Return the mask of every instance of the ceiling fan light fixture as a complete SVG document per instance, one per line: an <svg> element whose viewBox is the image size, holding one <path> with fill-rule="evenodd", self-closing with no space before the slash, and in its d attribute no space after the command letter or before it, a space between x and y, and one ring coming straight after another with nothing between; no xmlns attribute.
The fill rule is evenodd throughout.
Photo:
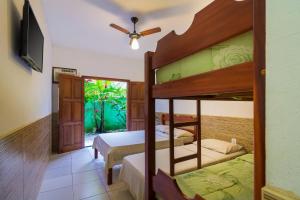
<svg viewBox="0 0 300 200"><path fill-rule="evenodd" d="M138 42L138 38L134 37L132 39L131 37L130 44L131 48L134 50L138 50L140 47Z"/></svg>

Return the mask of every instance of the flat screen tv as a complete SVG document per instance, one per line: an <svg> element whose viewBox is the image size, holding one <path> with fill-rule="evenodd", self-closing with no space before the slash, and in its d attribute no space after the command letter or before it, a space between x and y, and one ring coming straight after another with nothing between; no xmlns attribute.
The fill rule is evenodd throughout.
<svg viewBox="0 0 300 200"><path fill-rule="evenodd" d="M30 67L39 72L42 72L43 68L43 56L44 42L44 38L42 33L35 16L28 0L25 0L25 3L23 9L23 19L21 23L22 24L21 53L21 57L27 62Z"/></svg>

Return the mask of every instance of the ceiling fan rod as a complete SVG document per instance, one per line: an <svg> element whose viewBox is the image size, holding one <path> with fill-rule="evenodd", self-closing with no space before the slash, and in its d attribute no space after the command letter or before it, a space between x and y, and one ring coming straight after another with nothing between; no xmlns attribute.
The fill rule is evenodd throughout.
<svg viewBox="0 0 300 200"><path fill-rule="evenodd" d="M137 34L136 33L136 23L138 22L138 18L136 17L131 17L131 21L132 21L134 25L134 29L133 33Z"/></svg>

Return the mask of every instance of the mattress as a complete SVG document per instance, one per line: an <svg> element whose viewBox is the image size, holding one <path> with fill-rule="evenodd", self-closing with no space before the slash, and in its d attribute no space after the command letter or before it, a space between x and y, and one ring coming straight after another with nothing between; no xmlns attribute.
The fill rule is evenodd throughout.
<svg viewBox="0 0 300 200"><path fill-rule="evenodd" d="M140 153L134 155L126 156L123 160L122 168L121 169L119 178L127 185L129 190L134 198L140 200L144 199L145 171L145 153ZM243 150L230 154L224 154L211 150L205 148L201 148L202 162L202 167L208 166L229 160L233 159L246 153L247 151ZM169 174L169 149L162 149L156 151L156 169L160 169ZM197 159L194 159L183 162L175 164L175 172L177 175L180 174L197 169ZM178 146L174 148L175 158L176 158L193 154L197 152L197 146L195 143L190 145Z"/></svg>
<svg viewBox="0 0 300 200"><path fill-rule="evenodd" d="M108 169L113 167L114 165L121 164L122 160L125 156L134 154L144 152L145 135L144 131L129 131L125 132L121 132L102 134L95 137L93 143L92 148L97 149L104 158L105 162L105 169L108 173ZM156 148L158 149L169 148L169 135L158 131L156 131ZM175 146L183 145L184 143L193 142L193 137L181 137L179 138L175 138Z"/></svg>
<svg viewBox="0 0 300 200"><path fill-rule="evenodd" d="M244 33L217 44L195 53L182 59L170 64L156 70L156 83L159 84L180 79L191 76L201 74L207 72L224 68L238 64L249 62L253 60L253 31L248 32Z"/></svg>
<svg viewBox="0 0 300 200"><path fill-rule="evenodd" d="M207 200L230 199L253 200L253 181L254 183L253 172L254 168L253 161L253 154L247 154L226 162L221 163L198 170L176 176L175 178L180 189L187 197L192 198L197 194Z"/></svg>

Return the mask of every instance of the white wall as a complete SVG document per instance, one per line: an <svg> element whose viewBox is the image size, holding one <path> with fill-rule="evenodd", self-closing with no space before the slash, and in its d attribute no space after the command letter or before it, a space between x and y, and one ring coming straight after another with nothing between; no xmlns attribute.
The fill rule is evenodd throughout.
<svg viewBox="0 0 300 200"><path fill-rule="evenodd" d="M46 116L51 113L51 82L52 48L44 18L42 5L40 0L30 0L32 6L45 38L44 57L44 62L43 73L39 73L27 67L18 55L19 51L20 22L23 8L24 0L1 0L0 3L0 84L0 138L5 136L20 128Z"/></svg>
<svg viewBox="0 0 300 200"><path fill-rule="evenodd" d="M268 184L295 192L296 194L300 195L300 103L300 55L300 1L298 0L267 0L267 60L266 101L266 170L267 185Z"/></svg>
<svg viewBox="0 0 300 200"><path fill-rule="evenodd" d="M142 59L138 60L134 59L118 57L110 55L105 55L88 51L63 47L59 47L55 46L53 49L53 66L57 67L76 68L78 74L84 76L93 76L113 78L128 79L132 81L144 81L144 64ZM52 89L52 112L58 112L58 89L57 84L53 84Z"/></svg>
<svg viewBox="0 0 300 200"><path fill-rule="evenodd" d="M253 103L251 102L247 102L227 101L202 101L201 104L201 115L220 116L234 117L247 118L253 118ZM196 101L188 100L175 100L174 105L175 109L174 110L175 113L186 114L196 114ZM156 100L156 112L169 112L168 108L168 100Z"/></svg>
<svg viewBox="0 0 300 200"><path fill-rule="evenodd" d="M58 47L57 46L53 48L53 60L54 66L72 68L76 68L81 75L85 75L114 78L129 79L132 81L144 81L144 66L143 59L138 59L140 60L118 57L110 55L104 55L100 54L77 49Z"/></svg>

